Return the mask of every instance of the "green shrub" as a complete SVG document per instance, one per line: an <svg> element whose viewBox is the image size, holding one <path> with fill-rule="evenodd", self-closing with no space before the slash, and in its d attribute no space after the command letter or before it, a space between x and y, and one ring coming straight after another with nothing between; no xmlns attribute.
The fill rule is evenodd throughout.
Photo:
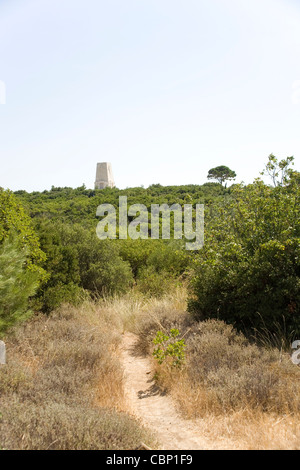
<svg viewBox="0 0 300 470"><path fill-rule="evenodd" d="M95 232L83 227L78 224L71 225L46 221L38 221L37 228L43 249L47 255L47 259L44 265L45 270L49 273L49 279L41 287L37 295L36 305L40 304L42 311L48 312L56 308L62 303L70 302L76 305L88 295L95 297L124 293L132 283L132 274L129 264L120 257L118 247L113 239L100 241L97 237Z"/></svg>
<svg viewBox="0 0 300 470"><path fill-rule="evenodd" d="M157 272L154 266L146 266L140 269L136 282L138 291L144 294L155 297L160 297L169 292L176 287L176 283L179 281L166 271L162 270L159 272Z"/></svg>
<svg viewBox="0 0 300 470"><path fill-rule="evenodd" d="M157 360L159 364L162 364L167 358L171 358L171 362L172 366L180 367L184 362L185 358L185 354L184 350L186 347L184 339L179 340L177 338L179 334L179 330L174 328L170 330L170 335L165 335L162 331L158 331L155 338L153 339L153 343L157 346L154 350L152 354Z"/></svg>
<svg viewBox="0 0 300 470"><path fill-rule="evenodd" d="M45 255L40 248L39 240L33 229L30 218L26 213L24 209L15 196L9 191L5 191L0 187L0 331L3 331L15 324L16 322L24 320L30 314L29 307L29 298L34 295L41 281L46 279L46 273L41 264L45 261Z"/></svg>
<svg viewBox="0 0 300 470"><path fill-rule="evenodd" d="M232 189L230 198L214 209L214 213L206 217L206 243L195 259L195 268L191 286L191 292L189 300L189 309L196 319L218 318L234 324L245 331L253 329L266 329L272 332L278 329L278 324L284 325L287 335L300 334L300 221L299 186L293 177L288 185L270 188L258 180L252 185L245 187L237 185Z"/></svg>
<svg viewBox="0 0 300 470"><path fill-rule="evenodd" d="M38 286L39 273L35 271L26 269L26 261L28 257L26 248L20 249L17 242L6 239L0 246L0 331L3 331L20 321L25 320L30 314L28 303L29 298L35 293Z"/></svg>
<svg viewBox="0 0 300 470"><path fill-rule="evenodd" d="M32 304L37 310L41 310L46 313L48 313L54 310L64 303L68 303L75 306L79 305L88 298L88 291L84 289L73 283L64 284L58 283L51 287L45 287L42 294L39 298L34 300Z"/></svg>
<svg viewBox="0 0 300 470"><path fill-rule="evenodd" d="M26 249L26 269L37 272L40 279L45 279L46 274L41 265L46 259L45 253L41 250L38 237L34 230L32 222L29 216L22 205L11 191L6 191L0 188L0 244L2 244L5 239L13 237L17 245L20 250Z"/></svg>

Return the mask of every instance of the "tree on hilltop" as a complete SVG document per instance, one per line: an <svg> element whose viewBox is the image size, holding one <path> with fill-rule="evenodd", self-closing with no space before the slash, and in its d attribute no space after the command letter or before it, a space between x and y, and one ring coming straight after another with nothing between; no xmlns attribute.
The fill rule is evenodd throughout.
<svg viewBox="0 0 300 470"><path fill-rule="evenodd" d="M214 179L218 181L222 186L224 182L228 180L232 180L236 178L236 173L228 167L226 166L223 165L216 167L209 170L207 178L210 179ZM226 183L225 186L226 188Z"/></svg>

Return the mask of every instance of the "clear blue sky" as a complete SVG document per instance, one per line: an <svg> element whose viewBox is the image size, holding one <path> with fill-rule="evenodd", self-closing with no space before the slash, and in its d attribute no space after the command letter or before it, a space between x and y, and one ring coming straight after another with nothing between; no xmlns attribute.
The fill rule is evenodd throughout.
<svg viewBox="0 0 300 470"><path fill-rule="evenodd" d="M300 0L39 0L0 0L0 79L6 85L6 104L0 104L0 186L14 190L24 189L28 191L50 189L51 185L76 187L84 183L89 189L93 187L97 161L111 161L117 186L121 188L159 183L164 185L199 184L205 183L208 170L215 166L225 164L237 172L237 181L251 182L258 176L271 152L281 158L294 155L296 161L295 168L300 170Z"/></svg>

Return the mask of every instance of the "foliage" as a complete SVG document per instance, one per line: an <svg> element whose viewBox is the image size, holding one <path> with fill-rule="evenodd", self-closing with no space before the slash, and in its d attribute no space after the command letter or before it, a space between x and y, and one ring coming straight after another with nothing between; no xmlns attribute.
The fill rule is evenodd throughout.
<svg viewBox="0 0 300 470"><path fill-rule="evenodd" d="M31 270L26 270L25 266L27 258L27 251L24 247L21 251L18 244L15 240L6 239L0 246L0 331L2 332L16 323L26 319L30 314L28 307L28 299L36 292L39 277L38 272Z"/></svg>
<svg viewBox="0 0 300 470"><path fill-rule="evenodd" d="M41 268L41 264L45 261L46 256L40 248L39 241L33 226L32 221L26 212L22 204L14 194L10 191L6 191L0 188L0 244L2 244L4 240L13 235L20 249L26 248L27 257L26 258L26 269L37 272L41 278L45 279L45 271Z"/></svg>
<svg viewBox="0 0 300 470"><path fill-rule="evenodd" d="M294 165L294 158L293 156L285 158L280 161L273 154L269 154L268 161L264 169L261 174L263 175L267 174L271 179L274 186L282 185L286 184L293 173L293 169L289 168L290 164Z"/></svg>
<svg viewBox="0 0 300 470"><path fill-rule="evenodd" d="M153 355L157 360L159 364L162 364L166 359L168 357L172 358L172 366L181 367L185 360L185 354L184 350L186 346L184 340L185 339L178 340L177 338L179 335L179 330L175 328L172 328L169 335L164 334L162 331L158 331L155 338L153 339L153 343L158 346L153 350Z"/></svg>
<svg viewBox="0 0 300 470"><path fill-rule="evenodd" d="M160 303L160 308L150 314L145 312L145 319L140 323L139 336L144 348L139 348L140 353L150 351L153 347L153 337L157 330L157 325L160 324L159 341L170 335L166 332L172 329L183 332L185 343L185 358L184 367L179 374L163 360L161 365L156 366L156 380L161 389L168 391L176 401L178 408L186 417L199 418L209 414L210 420L213 415L223 415L227 418L234 411L248 410L251 416L257 411L273 413L282 417L285 413L290 417L296 412L295 421L299 422L300 396L294 388L300 377L300 368L292 363L289 349L286 353L273 347L267 347L256 344L232 326L220 320L214 319L197 322L190 315L179 310L175 314L173 301L171 297L168 303Z"/></svg>
<svg viewBox="0 0 300 470"><path fill-rule="evenodd" d="M28 193L24 191L16 191L15 196L27 209L31 216L43 250L47 255L47 259L43 263L43 268L47 271L49 279L40 288L33 304L35 308L48 312L62 302L71 299L76 303L84 293L82 289L94 297L124 292L133 284L142 292L159 296L170 290L187 269L191 261L191 253L187 252L181 240L98 240L95 231L98 221L96 217L96 208L103 203L113 204L118 214L119 196L127 196L129 206L136 203L144 204L150 212L151 204L194 204L202 202L210 205L228 191L216 183L207 183L203 185L171 186L152 185L147 188L129 188L122 190L115 188L107 188L103 190L90 190L83 186L75 189L52 187L50 191ZM151 224L149 220L149 235L151 230ZM171 234L173 225L171 218Z"/></svg>
<svg viewBox="0 0 300 470"><path fill-rule="evenodd" d="M47 277L46 273L42 266L45 261L45 254L40 248L38 237L34 231L32 222L30 218L26 213L22 205L14 195L9 191L5 191L0 188L0 331L7 329L19 321L23 320L29 316L29 298L34 295L41 281L45 281Z"/></svg>
<svg viewBox="0 0 300 470"><path fill-rule="evenodd" d="M52 307L50 299L68 297L76 299L76 295L67 295L77 286L79 298L83 289L94 297L123 292L134 284L139 291L159 297L189 275L192 280L189 308L197 318L219 317L246 329L263 325L272 328L273 324L284 321L290 332L299 326L299 197L299 173L289 171L292 156L280 162L273 156L269 163L274 166L276 179L283 182L272 188L257 180L249 186L237 185L225 188L218 183L207 183L203 185L172 186L166 187L157 184L144 188L91 190L84 188L53 188L42 193L27 193L21 190L16 195L26 205L32 216L47 258L43 265L51 278L38 291L38 298L44 305L43 309L48 312ZM198 252L187 252L181 240L98 240L94 233L97 224L96 211L98 205L105 202L118 208L119 196L128 196L128 205L139 203L150 209L151 204L188 204L205 203L205 246ZM216 173L224 183L226 176L234 177L232 171L222 165L223 173Z"/></svg>
<svg viewBox="0 0 300 470"><path fill-rule="evenodd" d="M230 191L222 187L217 183L208 182L202 185L163 186L159 185L152 185L147 188L129 188L122 190L115 188L106 188L102 190L95 190L80 188L53 188L49 191L27 193L26 191L16 191L15 196L28 210L32 218L37 219L49 219L70 224L79 223L83 226L95 229L97 224L96 214L96 210L99 205L104 203L111 204L118 209L120 196L127 196L129 205L137 203L145 205L149 211L151 204L159 204L166 203L170 205L177 203L181 204L188 203L194 204L199 203L203 203L207 205L218 199L222 198L224 193ZM190 196L186 199L187 194Z"/></svg>
<svg viewBox="0 0 300 470"><path fill-rule="evenodd" d="M207 178L210 179L215 179L221 184L222 184L226 181L235 179L236 175L236 173L232 170L227 167L227 166L222 165L217 167L216 167L209 170Z"/></svg>
<svg viewBox="0 0 300 470"><path fill-rule="evenodd" d="M63 284L58 282L53 286L46 287L41 289L36 297L32 302L32 306L37 310L44 311L42 312L48 313L54 310L63 304L70 304L74 306L78 306L85 300L89 298L88 292L79 286L73 283Z"/></svg>
<svg viewBox="0 0 300 470"><path fill-rule="evenodd" d="M300 297L300 221L299 189L297 178L291 177L287 185L272 188L265 185L259 180L248 186L237 185L232 189L230 197L217 207L206 219L206 244L197 257L189 302L189 308L196 318L203 319L214 317L219 318L245 329L265 327L273 330L275 324L284 323L288 334L294 331L300 333L300 319L299 315Z"/></svg>
<svg viewBox="0 0 300 470"><path fill-rule="evenodd" d="M60 303L69 302L75 305L89 294L94 297L125 292L132 282L132 274L128 263L119 256L118 247L109 240L100 241L92 231L77 224L70 225L57 222L38 220L36 227L40 237L41 246L47 255L47 259L44 266L51 277L39 289L36 303L43 311L48 312L57 307Z"/></svg>
<svg viewBox="0 0 300 470"><path fill-rule="evenodd" d="M129 240L119 240L120 256L125 260L129 262L139 291L155 296L160 296L174 287L186 270L190 263L191 257L190 253L184 247L183 243L178 240Z"/></svg>

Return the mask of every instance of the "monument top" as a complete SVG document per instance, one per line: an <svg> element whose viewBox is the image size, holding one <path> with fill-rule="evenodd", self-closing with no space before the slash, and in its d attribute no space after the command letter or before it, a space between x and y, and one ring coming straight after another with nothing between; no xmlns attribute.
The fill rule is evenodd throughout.
<svg viewBox="0 0 300 470"><path fill-rule="evenodd" d="M111 163L107 162L101 162L97 164L96 172L95 189L103 189L107 187L111 187L111 188L115 186L112 170Z"/></svg>

